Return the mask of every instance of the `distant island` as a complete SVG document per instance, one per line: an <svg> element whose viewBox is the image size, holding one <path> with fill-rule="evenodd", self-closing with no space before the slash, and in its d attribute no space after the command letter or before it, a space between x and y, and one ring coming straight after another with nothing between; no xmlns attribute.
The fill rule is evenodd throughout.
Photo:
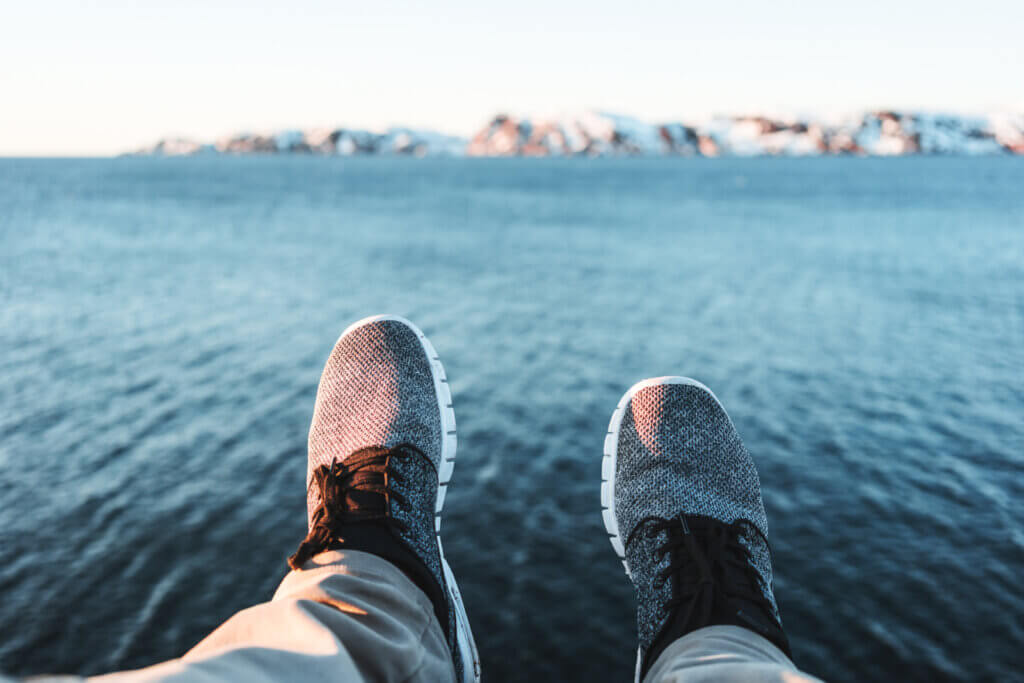
<svg viewBox="0 0 1024 683"><path fill-rule="evenodd" d="M892 156L915 155L989 155L1024 154L1024 114L972 116L886 110L869 112L837 122L798 118L774 118L756 115L720 117L693 124L678 122L652 124L627 116L594 111L552 119L536 119L498 114L469 140L432 131L398 127L377 131L339 127L308 130L286 130L268 134L240 133L209 144L182 138L168 138L131 154L157 156L274 154L428 156L534 156L539 157L594 156L802 156L837 155Z"/></svg>

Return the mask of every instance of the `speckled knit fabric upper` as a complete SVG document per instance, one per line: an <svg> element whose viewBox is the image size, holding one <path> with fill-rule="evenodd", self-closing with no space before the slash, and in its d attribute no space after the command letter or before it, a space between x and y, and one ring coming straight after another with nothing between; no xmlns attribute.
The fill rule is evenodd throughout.
<svg viewBox="0 0 1024 683"><path fill-rule="evenodd" d="M320 502L317 486L311 486L313 472L319 465L330 465L335 459L342 460L359 449L370 446L389 448L405 443L417 447L426 457L397 458L395 466L403 478L392 485L411 504L406 507L391 502L390 515L408 524L408 530L400 535L426 566L447 595L434 523L441 449L441 416L429 360L415 332L399 320L370 321L349 331L338 341L326 363L320 382L308 441L307 506L310 521ZM455 649L455 610L449 607L449 623L444 625L450 645ZM460 658L454 656L458 680L462 675Z"/></svg>
<svg viewBox="0 0 1024 683"><path fill-rule="evenodd" d="M351 330L338 341L326 363L320 382L308 440L307 505L309 520L320 501L317 491L310 485L315 467L330 463L366 446L392 447L401 443L411 443L427 455L436 471L441 457L441 419L429 361L415 332L399 321L384 320L370 322Z"/></svg>
<svg viewBox="0 0 1024 683"><path fill-rule="evenodd" d="M766 536L767 526L756 468L728 416L711 393L700 387L683 384L662 384L639 389L626 407L618 438L614 492L616 517L638 599L638 627L641 649L646 652L668 617L661 609L673 595L671 581L657 587L656 575L670 564L668 556L657 562L655 550L667 540L667 531L650 538L644 532L651 516L670 520L679 514L707 516L727 523L746 518ZM769 550L763 539L751 529L741 537L741 542L750 549L754 565L763 581L762 589L777 617L777 608L771 588L772 572Z"/></svg>

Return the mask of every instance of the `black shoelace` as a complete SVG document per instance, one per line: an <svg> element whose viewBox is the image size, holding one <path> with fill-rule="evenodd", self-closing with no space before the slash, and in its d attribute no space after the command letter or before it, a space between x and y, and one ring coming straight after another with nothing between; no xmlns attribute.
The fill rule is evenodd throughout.
<svg viewBox="0 0 1024 683"><path fill-rule="evenodd" d="M318 489L321 501L314 513L309 532L296 551L287 561L291 569L298 569L311 558L336 544L344 543L343 533L345 526L357 522L380 521L400 532L406 531L408 527L404 522L391 516L391 502L406 508L408 504L404 496L392 487L392 483L399 483L404 479L392 466L394 460L416 454L422 456L422 451L409 444L401 444L389 449L374 447L360 449L341 461L335 460L330 466L322 465L313 472L313 483Z"/></svg>
<svg viewBox="0 0 1024 683"><path fill-rule="evenodd" d="M671 562L657 577L655 586L659 588L673 576L677 582L673 598L661 607L666 613L687 604L687 610L681 621L692 629L711 624L726 603L737 599L754 603L762 607L770 615L774 612L760 588L760 576L754 567L750 549L739 541L746 525L741 520L728 524L705 518L691 518L691 523L681 514L672 520L656 520L646 528L649 537L653 538L663 531L668 531L668 539L657 549L657 560L661 560L667 555L671 555Z"/></svg>

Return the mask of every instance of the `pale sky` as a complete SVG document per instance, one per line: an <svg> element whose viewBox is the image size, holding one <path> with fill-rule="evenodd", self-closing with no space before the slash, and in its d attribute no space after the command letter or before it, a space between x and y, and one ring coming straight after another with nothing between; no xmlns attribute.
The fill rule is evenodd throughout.
<svg viewBox="0 0 1024 683"><path fill-rule="evenodd" d="M117 154L174 134L209 140L231 132L342 125L375 128L399 123L469 136L497 111L542 115L596 108L656 121L701 119L716 113L848 113L876 107L917 108L957 112L1024 109L1024 1L978 0L968 3L939 0L854 0L835 4L821 0L749 0L630 2L523 0L519 2L375 0L363 3L313 0L232 2L201 0L154 3L143 0L0 0L0 156Z"/></svg>

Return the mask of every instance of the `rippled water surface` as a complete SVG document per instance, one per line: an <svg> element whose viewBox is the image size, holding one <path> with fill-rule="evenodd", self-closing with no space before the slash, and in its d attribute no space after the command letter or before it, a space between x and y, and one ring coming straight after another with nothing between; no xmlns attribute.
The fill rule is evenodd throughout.
<svg viewBox="0 0 1024 683"><path fill-rule="evenodd" d="M446 508L445 547L460 580L489 681L630 680L635 649L633 593L606 539L599 513L600 455L608 418L623 390L646 375L689 374L711 386L726 405L760 468L776 564L777 595L799 665L831 680L972 678L1007 679L1019 675L1024 610L1024 163L1014 159L541 161L285 159L0 161L0 670L15 674L55 671L90 673L143 665L180 654L236 610L270 597L304 531L305 440L322 363L347 323L378 311L412 317L430 336L448 369L458 418L460 458Z"/></svg>

